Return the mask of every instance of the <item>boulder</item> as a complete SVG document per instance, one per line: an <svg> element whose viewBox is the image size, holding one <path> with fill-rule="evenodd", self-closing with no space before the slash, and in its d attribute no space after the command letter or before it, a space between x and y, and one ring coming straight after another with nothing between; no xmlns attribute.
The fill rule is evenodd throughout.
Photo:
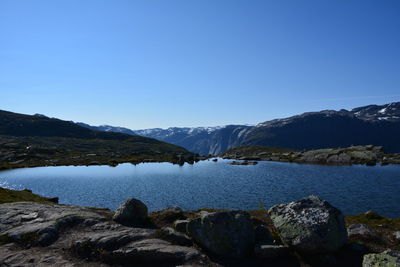
<svg viewBox="0 0 400 267"><path fill-rule="evenodd" d="M182 233L185 233L186 234L187 225L189 222L189 220L176 220L174 223L174 228L178 231Z"/></svg>
<svg viewBox="0 0 400 267"><path fill-rule="evenodd" d="M400 267L400 253L388 250L382 253L370 254L364 255L363 260L362 266L365 267Z"/></svg>
<svg viewBox="0 0 400 267"><path fill-rule="evenodd" d="M309 254L328 253L336 251L346 244L347 240L347 231L345 225L344 218L341 212L326 201L322 200L316 196L313 195L295 202L277 205L271 208L268 212L276 229L277 229L282 240L285 244L302 254Z"/></svg>
<svg viewBox="0 0 400 267"><path fill-rule="evenodd" d="M246 256L253 250L255 241L253 224L248 213L241 211L229 211L227 212L203 213L200 218L197 218L190 221L187 226L187 233L194 241L207 250L217 255L221 256L234 257L238 258Z"/></svg>
<svg viewBox="0 0 400 267"><path fill-rule="evenodd" d="M127 200L122 204L120 206L116 211L113 217L113 220L121 224L126 226L130 226L141 225L145 223L147 219L148 211L147 206L142 202L141 201L134 198L130 198Z"/></svg>
<svg viewBox="0 0 400 267"><path fill-rule="evenodd" d="M289 255L290 251L289 247L281 245L275 245L261 242L261 243L256 244L255 248L254 253L257 258L270 259L272 259L280 257L285 257Z"/></svg>

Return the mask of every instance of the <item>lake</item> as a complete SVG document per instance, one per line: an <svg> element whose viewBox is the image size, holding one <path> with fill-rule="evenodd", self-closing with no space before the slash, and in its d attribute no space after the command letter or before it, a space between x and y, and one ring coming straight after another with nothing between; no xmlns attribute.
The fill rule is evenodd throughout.
<svg viewBox="0 0 400 267"><path fill-rule="evenodd" d="M162 209L169 206L179 206L184 209L214 208L235 209L257 209L261 206L268 208L276 204L294 201L311 194L318 195L343 211L346 215L360 213L372 210L389 217L400 217L400 166L396 165L370 167L357 165L351 166L324 166L274 162L261 162L254 166L232 166L225 159L217 162L204 161L191 165L178 166L167 163L122 164L116 167L102 166L81 166L41 167L0 171L0 187L19 189L29 188L35 193L50 197L59 196L60 203L102 207L116 209L120 203L130 197L134 197L143 201L151 211Z"/></svg>

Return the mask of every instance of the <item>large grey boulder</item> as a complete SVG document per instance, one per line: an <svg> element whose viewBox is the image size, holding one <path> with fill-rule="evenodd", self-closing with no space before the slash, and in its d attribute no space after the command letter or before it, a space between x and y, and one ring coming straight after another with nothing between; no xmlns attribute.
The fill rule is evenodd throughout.
<svg viewBox="0 0 400 267"><path fill-rule="evenodd" d="M248 213L241 211L229 211L227 212L203 213L200 217L190 221L187 226L187 233L195 242L209 251L217 255L231 257L243 257L249 254L253 249L255 241L253 225Z"/></svg>
<svg viewBox="0 0 400 267"><path fill-rule="evenodd" d="M388 250L382 253L364 255L362 267L400 267L400 253Z"/></svg>
<svg viewBox="0 0 400 267"><path fill-rule="evenodd" d="M137 199L133 198L130 198L127 200L122 204L120 206L116 211L113 217L113 220L123 225L130 226L134 226L141 225L145 223L148 217L148 211L147 207L144 203Z"/></svg>
<svg viewBox="0 0 400 267"><path fill-rule="evenodd" d="M333 252L341 248L347 241L347 231L345 225L344 218L341 212L326 201L322 200L316 196L313 195L295 202L277 205L271 208L268 212L283 242L300 253L305 254L312 254Z"/></svg>

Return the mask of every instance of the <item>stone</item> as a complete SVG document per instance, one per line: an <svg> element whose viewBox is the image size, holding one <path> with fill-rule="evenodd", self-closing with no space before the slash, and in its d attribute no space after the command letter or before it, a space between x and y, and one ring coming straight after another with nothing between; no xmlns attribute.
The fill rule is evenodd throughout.
<svg viewBox="0 0 400 267"><path fill-rule="evenodd" d="M184 246L191 246L192 244L192 242L190 238L184 234L176 231L173 228L169 227L163 227L165 228L161 228L158 232L158 237L164 240L171 242L172 244Z"/></svg>
<svg viewBox="0 0 400 267"><path fill-rule="evenodd" d="M301 254L314 254L335 252L347 243L347 231L345 225L344 218L341 212L326 201L320 199L313 195L295 202L277 205L273 207L268 211L269 215L283 242L288 246L294 249Z"/></svg>
<svg viewBox="0 0 400 267"><path fill-rule="evenodd" d="M378 237L377 233L372 229L367 226L368 225L362 224L351 224L347 229L349 239L350 238L355 238L370 239L374 239Z"/></svg>
<svg viewBox="0 0 400 267"><path fill-rule="evenodd" d="M191 220L187 226L187 233L195 242L207 250L217 255L236 258L246 257L253 250L255 241L253 225L248 213L241 211L228 211L226 212L203 213L201 217Z"/></svg>
<svg viewBox="0 0 400 267"><path fill-rule="evenodd" d="M90 208L75 206L68 206L53 204L46 204L27 202L16 202L13 203L0 204L0 236L4 236L12 241L26 245L41 246L47 246L55 242L58 238L60 229L68 229L84 221L84 218L99 222L104 221L106 217L100 212L104 211L104 214L110 214L102 209L94 210Z"/></svg>
<svg viewBox="0 0 400 267"><path fill-rule="evenodd" d="M187 230L187 225L189 222L189 220L176 220L173 225L174 225L174 228L179 232L186 234Z"/></svg>
<svg viewBox="0 0 400 267"><path fill-rule="evenodd" d="M13 203L0 204L0 266L83 266L87 267L108 266L131 266L133 262L139 266L173 266L177 265L208 266L209 259L195 248L191 247L176 245L156 237L158 231L155 229L141 228L122 225L111 220L113 212L106 209L53 204L44 204L28 202L17 202ZM184 235L173 230L169 236L174 236L173 243Z"/></svg>
<svg viewBox="0 0 400 267"><path fill-rule="evenodd" d="M257 258L270 259L272 259L280 257L286 257L289 255L290 251L289 247L281 245L275 245L261 242L261 243L256 244L255 248L254 253Z"/></svg>
<svg viewBox="0 0 400 267"><path fill-rule="evenodd" d="M41 248L32 247L31 249L21 250L13 244L7 244L0 247L0 266L9 267L32 267L36 266L45 267L55 267L53 266L62 267L82 266L89 267L106 267L110 266L99 262L94 263L81 261L76 259L69 259L65 257L61 251L57 249L53 249L45 251Z"/></svg>
<svg viewBox="0 0 400 267"><path fill-rule="evenodd" d="M370 254L364 255L363 260L362 266L365 267L400 267L400 253L388 250L382 253Z"/></svg>
<svg viewBox="0 0 400 267"><path fill-rule="evenodd" d="M123 226L117 227L104 223L106 224L100 224L95 227L93 227L91 233L84 233L75 241L73 245L73 249L77 254L81 254L82 248L88 246L96 250L103 250L110 251L118 248L130 242L142 240L147 238L151 238L155 235L155 230L151 229L135 228L127 227Z"/></svg>
<svg viewBox="0 0 400 267"><path fill-rule="evenodd" d="M162 263L164 266L170 264L179 264L196 259L202 258L202 254L198 250L189 247L172 245L168 242L164 240L153 238L155 239L147 239L135 242L132 242L118 249L111 252L109 257L116 263L128 263L137 262L149 264L158 264Z"/></svg>
<svg viewBox="0 0 400 267"><path fill-rule="evenodd" d="M146 221L148 217L148 211L147 207L144 203L137 199L133 198L130 198L127 200L122 204L120 206L116 211L113 217L113 220L123 225L128 226L143 225Z"/></svg>
<svg viewBox="0 0 400 267"><path fill-rule="evenodd" d="M345 153L339 153L341 154L329 156L327 160L327 164L347 165L350 165L352 163L351 158L350 156Z"/></svg>

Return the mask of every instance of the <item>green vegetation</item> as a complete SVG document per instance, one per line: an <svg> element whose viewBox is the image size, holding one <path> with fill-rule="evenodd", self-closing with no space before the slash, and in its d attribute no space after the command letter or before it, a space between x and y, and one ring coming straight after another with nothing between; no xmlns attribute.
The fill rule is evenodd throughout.
<svg viewBox="0 0 400 267"><path fill-rule="evenodd" d="M150 143L135 140L135 136L131 139L123 140L87 139L74 138L52 137L20 137L0 136L0 169L7 169L25 167L48 166L73 165L106 165L115 166L120 163L129 162L133 163L148 162L171 162L178 163L179 159L179 155L184 155L185 159L193 159L193 155L182 148L169 144L157 141Z"/></svg>
<svg viewBox="0 0 400 267"><path fill-rule="evenodd" d="M19 114L4 111L0 111L0 170L13 168L43 166L76 165L94 165L103 164L114 166L126 162L136 163L145 162L167 162L181 163L194 160L194 155L183 148L153 139L143 137L117 133L95 131L77 125L71 122L44 117Z"/></svg>
<svg viewBox="0 0 400 267"><path fill-rule="evenodd" d="M30 191L28 190L23 190L19 191L2 188L0 186L0 204L4 203L17 202L27 202L50 203L54 203L51 199L34 194Z"/></svg>
<svg viewBox="0 0 400 267"><path fill-rule="evenodd" d="M395 239L393 235L394 231L400 231L400 218L387 218L380 215L374 212L369 211L365 213L351 216L346 216L345 218L347 225L354 224L364 224L371 228L378 235L374 238L364 238L360 237L352 238L351 242L360 243L365 245L372 251L376 251L381 252L388 249L400 250L400 241Z"/></svg>

